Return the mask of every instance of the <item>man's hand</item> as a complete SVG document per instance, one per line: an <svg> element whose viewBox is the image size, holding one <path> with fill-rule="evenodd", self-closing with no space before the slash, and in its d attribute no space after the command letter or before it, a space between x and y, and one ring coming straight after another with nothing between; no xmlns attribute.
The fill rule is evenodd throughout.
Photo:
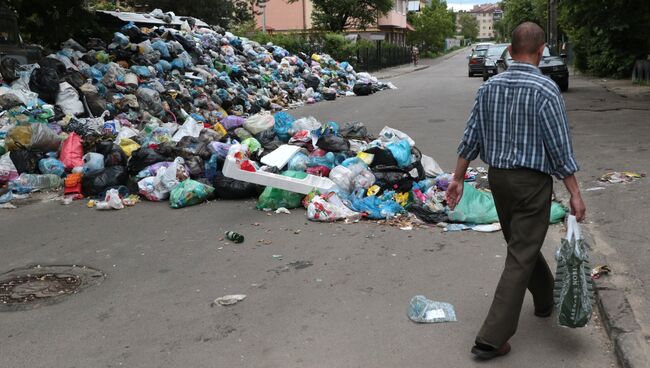
<svg viewBox="0 0 650 368"><path fill-rule="evenodd" d="M455 179L450 182L448 189L447 188L445 195L447 204L452 211L453 211L462 198L464 186L464 181L459 181Z"/></svg>
<svg viewBox="0 0 650 368"><path fill-rule="evenodd" d="M582 198L579 193L576 195L572 195L570 199L571 214L575 216L578 222L582 222L584 220L586 213L586 208Z"/></svg>

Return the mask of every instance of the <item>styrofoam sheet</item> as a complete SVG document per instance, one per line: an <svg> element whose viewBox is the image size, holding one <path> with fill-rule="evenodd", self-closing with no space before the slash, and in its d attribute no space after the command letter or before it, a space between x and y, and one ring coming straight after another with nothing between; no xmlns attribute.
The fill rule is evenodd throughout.
<svg viewBox="0 0 650 368"><path fill-rule="evenodd" d="M285 144L279 147L272 152L262 158L261 161L263 164L272 167L276 167L280 169L284 168L292 157L302 149L298 146Z"/></svg>
<svg viewBox="0 0 650 368"><path fill-rule="evenodd" d="M335 185L329 178L320 177L312 175L307 175L305 179L300 179L288 177L279 174L275 174L261 171L253 172L246 171L239 168L234 157L228 156L225 161L224 166L222 171L225 176L234 179L255 184L272 187L302 194L308 194L315 189L323 193L331 191Z"/></svg>

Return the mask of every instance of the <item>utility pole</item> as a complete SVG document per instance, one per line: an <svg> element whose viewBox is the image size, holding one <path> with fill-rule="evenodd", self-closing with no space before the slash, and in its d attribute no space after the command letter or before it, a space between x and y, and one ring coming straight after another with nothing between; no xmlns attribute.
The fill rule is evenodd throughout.
<svg viewBox="0 0 650 368"><path fill-rule="evenodd" d="M265 33L266 33L267 29L266 24L266 14L267 0L258 0L258 7L262 9L262 32Z"/></svg>
<svg viewBox="0 0 650 368"><path fill-rule="evenodd" d="M558 29L557 20L557 0L548 0L548 13L547 36L547 42L551 50L557 52Z"/></svg>

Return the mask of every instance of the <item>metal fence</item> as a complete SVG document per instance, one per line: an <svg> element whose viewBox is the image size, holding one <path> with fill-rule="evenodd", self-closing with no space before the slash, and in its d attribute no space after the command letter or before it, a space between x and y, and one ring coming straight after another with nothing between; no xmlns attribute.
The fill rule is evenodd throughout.
<svg viewBox="0 0 650 368"><path fill-rule="evenodd" d="M359 71L374 71L385 68L406 64L411 62L411 47L405 47L378 43L370 47L360 47L357 51L356 59L354 63L355 69Z"/></svg>

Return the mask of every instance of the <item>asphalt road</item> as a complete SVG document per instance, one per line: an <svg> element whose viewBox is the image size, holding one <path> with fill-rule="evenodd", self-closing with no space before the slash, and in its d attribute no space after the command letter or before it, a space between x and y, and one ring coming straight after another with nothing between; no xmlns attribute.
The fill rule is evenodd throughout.
<svg viewBox="0 0 650 368"><path fill-rule="evenodd" d="M407 231L370 222L349 225L308 223L303 209L293 210L291 215L269 214L255 210L253 201L217 201L176 211L163 204L142 203L123 211L103 212L86 208L84 202L65 206L45 199L17 209L0 211L2 271L30 264L84 264L106 271L107 280L58 304L27 311L0 313L0 367L20 368L123 367L445 367L608 367L616 365L609 343L597 319L586 328L572 330L558 327L556 320L534 318L531 298L526 299L517 335L511 340L513 351L506 357L486 363L475 363L468 351L488 309L505 257L505 245L500 234L443 233L437 227ZM363 121L375 134L386 124L409 133L424 153L432 156L449 171L455 162L455 149L481 78L467 78L464 54L459 54L422 71L393 78L399 90L385 91L369 97L352 97L293 110L297 116L312 115L322 121ZM455 305L458 322L422 326L409 321L405 314L411 297L419 294ZM211 306L213 299L228 294L248 294L247 299L231 307ZM552 226L544 251L551 260L562 226ZM219 240L225 230L235 230L247 236L244 244L236 245Z"/></svg>

